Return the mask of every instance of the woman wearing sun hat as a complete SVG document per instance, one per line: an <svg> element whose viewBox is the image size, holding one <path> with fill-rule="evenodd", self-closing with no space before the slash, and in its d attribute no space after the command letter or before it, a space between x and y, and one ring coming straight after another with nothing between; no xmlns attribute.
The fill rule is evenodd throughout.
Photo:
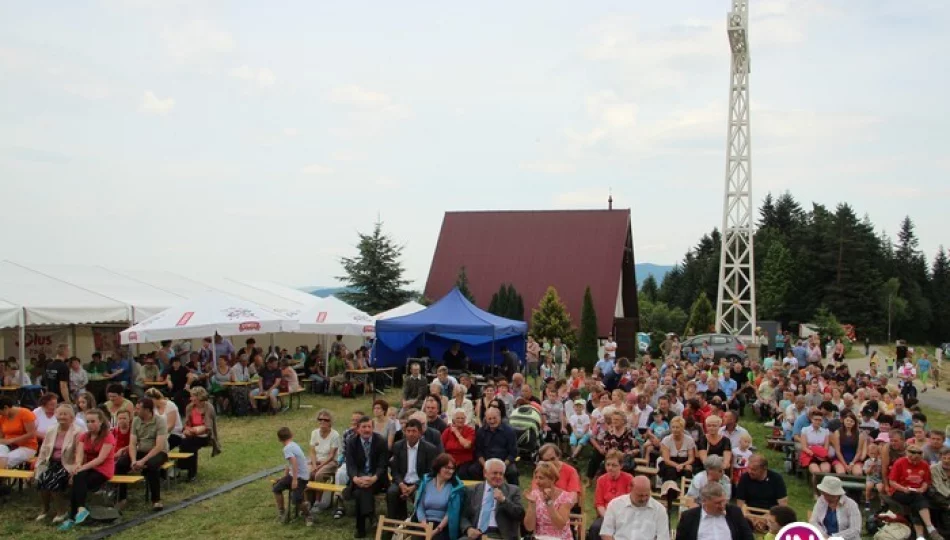
<svg viewBox="0 0 950 540"><path fill-rule="evenodd" d="M832 476L825 476L817 486L820 495L812 511L810 523L818 528L825 537L839 537L845 540L860 540L863 521L857 503L846 495L839 477Z"/></svg>

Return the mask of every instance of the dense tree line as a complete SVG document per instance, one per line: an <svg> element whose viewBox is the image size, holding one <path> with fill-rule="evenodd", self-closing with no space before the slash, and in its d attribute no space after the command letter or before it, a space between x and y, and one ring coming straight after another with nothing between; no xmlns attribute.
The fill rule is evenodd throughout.
<svg viewBox="0 0 950 540"><path fill-rule="evenodd" d="M860 335L878 339L886 339L890 312L892 339L938 343L950 340L950 263L942 246L930 266L919 246L912 220L906 216L900 224L896 240L877 230L867 216L859 218L851 206L844 202L832 210L816 203L807 211L787 192L774 199L769 193L760 209L755 240L755 270L758 318L762 320L777 320L787 326L811 321L820 308L824 308L843 323L855 325ZM641 312L646 301L647 310L689 313L694 302L704 293L711 300L716 299L721 239L719 231L714 230L703 238L665 278L660 286L646 281L641 291ZM645 325L647 330L680 331L674 328L653 328Z"/></svg>

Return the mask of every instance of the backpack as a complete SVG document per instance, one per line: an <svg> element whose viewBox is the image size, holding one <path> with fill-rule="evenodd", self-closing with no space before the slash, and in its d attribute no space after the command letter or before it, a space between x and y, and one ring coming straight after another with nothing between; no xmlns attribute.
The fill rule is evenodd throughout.
<svg viewBox="0 0 950 540"><path fill-rule="evenodd" d="M347 381L342 384L341 391L341 397L345 398L349 398L356 399L353 382Z"/></svg>
<svg viewBox="0 0 950 540"><path fill-rule="evenodd" d="M905 540L911 536L911 528L902 523L891 522L886 524L874 533L873 540Z"/></svg>
<svg viewBox="0 0 950 540"><path fill-rule="evenodd" d="M248 416L250 409L250 401L249 394L245 388L236 387L231 389L230 398L232 414L239 417Z"/></svg>

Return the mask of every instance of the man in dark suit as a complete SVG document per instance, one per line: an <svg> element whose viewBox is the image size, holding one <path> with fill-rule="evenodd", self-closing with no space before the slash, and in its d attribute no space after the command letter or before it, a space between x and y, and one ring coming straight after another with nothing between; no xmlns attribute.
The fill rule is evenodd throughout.
<svg viewBox="0 0 950 540"><path fill-rule="evenodd" d="M518 485L518 472L515 462L518 453L517 446L517 436L514 430L510 425L502 423L500 413L497 409L489 408L485 414L485 424L476 433L475 450L474 455L477 462L484 466L488 460L494 458L502 461L506 468L505 476L508 484ZM470 472L478 473L483 472L476 469Z"/></svg>
<svg viewBox="0 0 950 540"><path fill-rule="evenodd" d="M700 528L704 531L704 538L711 540L754 540L754 535L751 527L739 507L728 504L723 488L719 483L709 483L701 489L702 504L698 507L685 511L680 518L676 533L677 540L697 540Z"/></svg>
<svg viewBox="0 0 950 540"><path fill-rule="evenodd" d="M416 419L409 419L403 428L404 438L398 442L394 444L390 468L392 483L387 492L387 517L392 519L405 520L408 515L407 508L407 501L414 500L416 490L423 476L431 471L433 461L438 454L436 447L430 443L422 439L422 424Z"/></svg>
<svg viewBox="0 0 950 540"><path fill-rule="evenodd" d="M404 380L402 406L403 409L412 408L421 409L424 399L429 393L429 384L422 373L422 369L419 362L414 362L410 364L410 375Z"/></svg>
<svg viewBox="0 0 950 540"><path fill-rule="evenodd" d="M358 422L357 436L351 438L346 445L345 460L350 482L344 493L345 498L351 498L355 501L356 517L356 538L366 538L366 520L376 514L374 496L388 485L388 476L387 472L388 460L387 442L382 436L374 432L372 419L364 415Z"/></svg>
<svg viewBox="0 0 950 540"><path fill-rule="evenodd" d="M488 459L485 464L483 473L485 481L467 489L466 497L460 518L460 538L474 540L481 538L486 539L515 540L520 539L520 529L525 513L520 490L516 485L506 483L505 478L506 467L504 462L498 459Z"/></svg>

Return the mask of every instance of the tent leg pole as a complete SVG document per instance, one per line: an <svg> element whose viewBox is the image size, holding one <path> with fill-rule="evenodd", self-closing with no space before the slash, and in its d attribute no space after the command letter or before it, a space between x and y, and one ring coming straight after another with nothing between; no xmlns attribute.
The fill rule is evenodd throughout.
<svg viewBox="0 0 950 540"><path fill-rule="evenodd" d="M19 370L20 380L15 382L19 385L22 380L23 376L26 372L26 324L26 315L25 308L22 308L20 314L19 343Z"/></svg>

